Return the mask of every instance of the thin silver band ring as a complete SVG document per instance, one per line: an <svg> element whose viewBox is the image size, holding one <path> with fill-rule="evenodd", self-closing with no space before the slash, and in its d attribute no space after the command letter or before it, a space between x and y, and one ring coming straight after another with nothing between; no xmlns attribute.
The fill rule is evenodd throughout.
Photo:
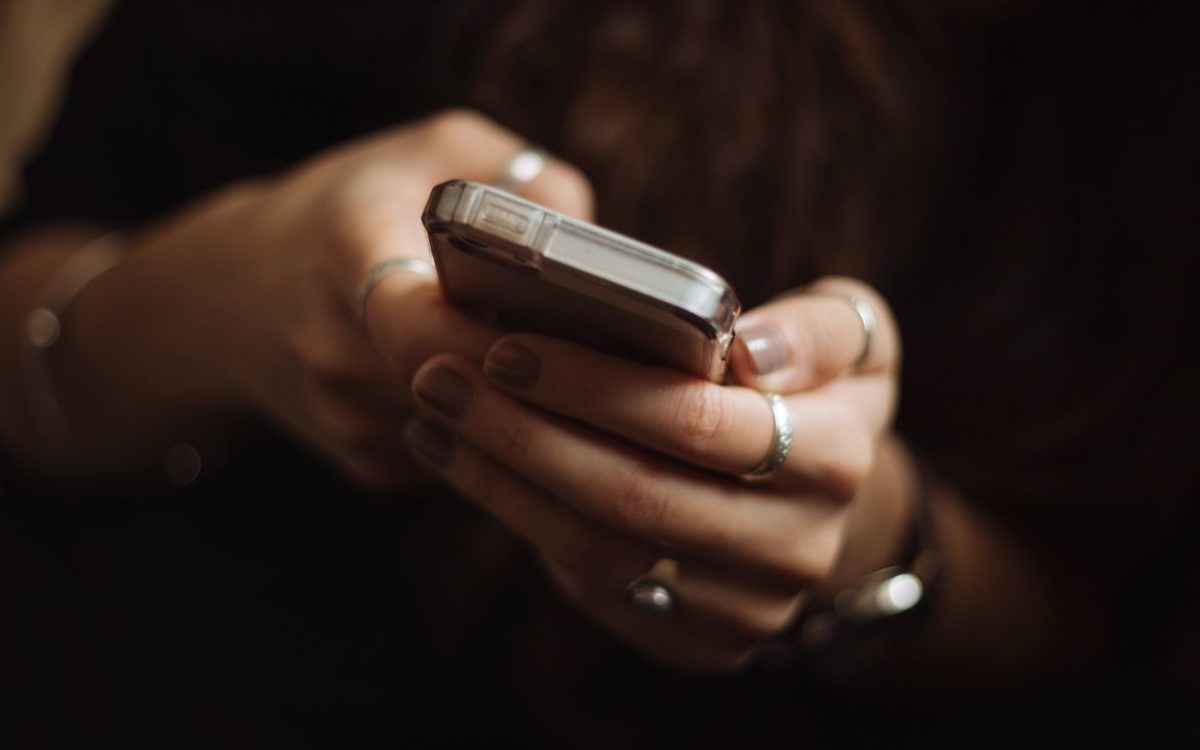
<svg viewBox="0 0 1200 750"><path fill-rule="evenodd" d="M784 464L790 453L793 445L794 427L791 412L783 398L776 393L765 393L764 396L771 410L773 419L773 433L772 442L767 454L759 464L744 475L744 478L752 480L762 480L771 476Z"/></svg>
<svg viewBox="0 0 1200 750"><path fill-rule="evenodd" d="M861 352L849 367L856 372L861 369L869 357L871 348L877 327L877 317L873 308L866 300L856 294L823 289L812 292L819 295L836 297L849 303L859 318L862 326L864 338Z"/></svg>
<svg viewBox="0 0 1200 750"><path fill-rule="evenodd" d="M422 259L405 257L397 257L385 260L372 267L359 286L355 296L355 309L360 322L365 324L367 300L372 291L383 279L396 273L407 272L414 273L432 279L436 279L436 272L432 264Z"/></svg>
<svg viewBox="0 0 1200 750"><path fill-rule="evenodd" d="M549 158L548 153L539 147L531 145L526 145L509 160L494 182L497 187L510 191L530 182L538 177L544 170Z"/></svg>

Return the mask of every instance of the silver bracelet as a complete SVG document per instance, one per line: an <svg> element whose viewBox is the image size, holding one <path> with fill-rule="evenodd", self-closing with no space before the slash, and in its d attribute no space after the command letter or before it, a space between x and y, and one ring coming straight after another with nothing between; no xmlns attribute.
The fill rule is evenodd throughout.
<svg viewBox="0 0 1200 750"><path fill-rule="evenodd" d="M815 669L843 666L838 660L868 659L867 646L922 620L934 604L942 586L942 560L929 504L928 483L918 458L910 453L913 468L911 517L905 540L896 563L868 574L834 591L814 591L794 621L779 638L762 646L759 655L761 663L768 668L777 668L801 662Z"/></svg>
<svg viewBox="0 0 1200 750"><path fill-rule="evenodd" d="M73 436L71 424L58 397L49 365L49 355L62 336L65 317L78 296L91 282L116 265L124 254L125 242L121 235L109 234L89 242L66 259L47 284L40 297L40 303L27 314L20 329L21 380L23 399L31 426L40 439L64 443Z"/></svg>

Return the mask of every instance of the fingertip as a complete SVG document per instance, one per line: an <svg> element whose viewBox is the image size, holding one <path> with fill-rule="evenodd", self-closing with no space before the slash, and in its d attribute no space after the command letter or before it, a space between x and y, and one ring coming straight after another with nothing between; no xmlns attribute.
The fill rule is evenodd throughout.
<svg viewBox="0 0 1200 750"><path fill-rule="evenodd" d="M594 217L594 192L590 182L582 171L573 165L556 158L551 158L538 178L523 186L520 192L530 199L569 216L586 221L592 221Z"/></svg>
<svg viewBox="0 0 1200 750"><path fill-rule="evenodd" d="M758 387L758 376L749 352L740 339L735 339L729 354L729 371L735 384L751 387Z"/></svg>
<svg viewBox="0 0 1200 750"><path fill-rule="evenodd" d="M431 421L419 417L410 421L404 430L405 441L416 458L431 468L441 469L449 463L454 453L455 443L454 435L450 431Z"/></svg>
<svg viewBox="0 0 1200 750"><path fill-rule="evenodd" d="M523 344L521 339L513 336L505 336L496 342L488 352L484 360L483 370L490 380L506 388L519 390L528 388L536 383L541 374L542 365L540 356Z"/></svg>
<svg viewBox="0 0 1200 750"><path fill-rule="evenodd" d="M421 403L427 400L427 395L431 390L440 392L447 380L461 381L463 385L458 390L469 388L473 381L470 368L464 358L454 353L443 352L425 359L413 372L410 384L411 393Z"/></svg>
<svg viewBox="0 0 1200 750"><path fill-rule="evenodd" d="M731 365L738 382L745 385L757 385L764 379L792 365L792 349L780 329L766 320L751 320L739 326L733 348Z"/></svg>

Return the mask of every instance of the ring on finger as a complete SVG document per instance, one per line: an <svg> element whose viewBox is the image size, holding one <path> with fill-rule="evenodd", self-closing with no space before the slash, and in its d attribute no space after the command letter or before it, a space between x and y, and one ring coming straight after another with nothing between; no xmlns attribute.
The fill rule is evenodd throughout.
<svg viewBox="0 0 1200 750"><path fill-rule="evenodd" d="M548 154L539 147L527 144L511 158L493 181L496 186L504 190L511 191L537 178L543 171L549 158Z"/></svg>
<svg viewBox="0 0 1200 750"><path fill-rule="evenodd" d="M860 321L863 332L863 344L859 354L850 366L851 370L856 371L860 370L868 359L877 327L877 317L873 307L863 298L855 294L833 290L822 289L812 292L819 295L835 297L846 301L853 309Z"/></svg>
<svg viewBox="0 0 1200 750"><path fill-rule="evenodd" d="M765 393L764 396L772 413L773 425L773 432L771 444L767 454L760 463L742 477L751 480L762 480L771 476L784 464L790 453L793 445L794 427L791 412L783 398L776 393Z"/></svg>
<svg viewBox="0 0 1200 750"><path fill-rule="evenodd" d="M356 291L354 306L360 323L365 323L366 315L366 305L369 296L374 289L384 278L402 272L414 273L432 279L436 279L436 272L432 264L422 259L406 257L396 257L379 262L370 269Z"/></svg>
<svg viewBox="0 0 1200 750"><path fill-rule="evenodd" d="M661 616L668 614L673 610L677 602L676 584L678 579L678 563L673 559L661 556L647 572L630 582L626 588L626 594L631 604L642 611Z"/></svg>

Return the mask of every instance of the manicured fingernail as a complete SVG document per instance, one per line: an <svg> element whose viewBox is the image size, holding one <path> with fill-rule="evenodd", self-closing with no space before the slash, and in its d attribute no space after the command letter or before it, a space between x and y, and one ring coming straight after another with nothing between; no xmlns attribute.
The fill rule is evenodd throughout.
<svg viewBox="0 0 1200 750"><path fill-rule="evenodd" d="M415 395L420 402L452 417L460 416L466 409L472 398L472 390L470 384L458 373L446 367L437 367L420 376L413 386Z"/></svg>
<svg viewBox="0 0 1200 750"><path fill-rule="evenodd" d="M423 420L415 420L406 431L406 439L418 458L438 467L445 466L453 455L454 447L454 437L450 432L439 426Z"/></svg>
<svg viewBox="0 0 1200 750"><path fill-rule="evenodd" d="M484 364L485 373L492 379L512 388L525 388L533 384L540 374L540 358L529 350L515 343L504 341L495 346L488 355Z"/></svg>
<svg viewBox="0 0 1200 750"><path fill-rule="evenodd" d="M775 328L764 325L752 325L746 328L738 330L737 335L749 354L757 375L763 375L776 371L788 363L789 353L787 343Z"/></svg>

